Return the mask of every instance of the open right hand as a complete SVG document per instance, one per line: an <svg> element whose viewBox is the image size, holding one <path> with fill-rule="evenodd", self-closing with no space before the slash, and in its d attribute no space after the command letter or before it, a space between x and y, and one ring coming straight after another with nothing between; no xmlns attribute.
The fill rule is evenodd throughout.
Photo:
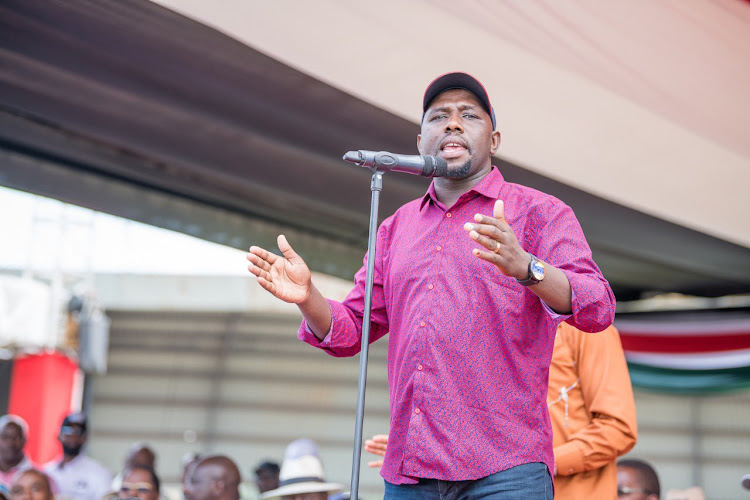
<svg viewBox="0 0 750 500"><path fill-rule="evenodd" d="M247 258L250 263L247 269L256 276L259 284L265 289L284 302L299 304L305 302L309 298L312 286L311 273L308 267L301 257L290 246L284 235L278 235L277 244L283 255L283 258L257 246L250 247Z"/></svg>

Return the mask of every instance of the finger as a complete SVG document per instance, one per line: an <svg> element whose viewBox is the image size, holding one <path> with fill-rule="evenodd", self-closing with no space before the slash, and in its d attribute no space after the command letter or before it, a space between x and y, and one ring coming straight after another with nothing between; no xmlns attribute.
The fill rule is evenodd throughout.
<svg viewBox="0 0 750 500"><path fill-rule="evenodd" d="M374 468L378 468L382 467L383 463L382 459L377 461L371 461L367 463L368 467Z"/></svg>
<svg viewBox="0 0 750 500"><path fill-rule="evenodd" d="M493 210L493 217L504 222L506 222L504 212L504 202L501 200L497 200L494 205Z"/></svg>
<svg viewBox="0 0 750 500"><path fill-rule="evenodd" d="M505 241L506 233L496 226L497 225L470 223L464 224L464 229L470 232L470 236L472 231L499 241L502 242L501 243Z"/></svg>
<svg viewBox="0 0 750 500"><path fill-rule="evenodd" d="M277 238L277 243L280 250L286 259L293 263L303 262L302 261L301 257L296 253L288 242L284 235L279 235Z"/></svg>
<svg viewBox="0 0 750 500"><path fill-rule="evenodd" d="M260 247L256 246L251 246L249 250L249 255L254 255L267 262L272 265L273 265L276 260L278 256Z"/></svg>
<svg viewBox="0 0 750 500"><path fill-rule="evenodd" d="M482 246L495 255L502 250L502 245L497 239L493 238L480 234L477 231L473 230L469 232L469 236L475 241ZM479 251L479 249L474 249L474 252Z"/></svg>
<svg viewBox="0 0 750 500"><path fill-rule="evenodd" d="M473 255L494 265L498 267L504 274L505 264L505 260L499 255L493 252L489 252L485 251L475 248L472 252Z"/></svg>
<svg viewBox="0 0 750 500"><path fill-rule="evenodd" d="M272 266L268 261L261 259L258 255L251 253L247 253L247 260L249 260L251 264L265 271L270 271Z"/></svg>
<svg viewBox="0 0 750 500"><path fill-rule="evenodd" d="M388 442L388 435L382 434L377 434L372 437L372 441L380 443L387 444Z"/></svg>
<svg viewBox="0 0 750 500"><path fill-rule="evenodd" d="M499 219L478 213L474 217L475 222L480 225L485 225L496 228L501 232L506 232L510 230L510 226L505 219Z"/></svg>
<svg viewBox="0 0 750 500"><path fill-rule="evenodd" d="M248 270L254 275L259 278L262 278L269 282L273 281L270 273L252 264L248 265Z"/></svg>
<svg viewBox="0 0 750 500"><path fill-rule="evenodd" d="M365 450L371 453L381 454L385 452L387 446L381 442L377 442L370 439L365 441Z"/></svg>
<svg viewBox="0 0 750 500"><path fill-rule="evenodd" d="M386 447L382 445L373 445L367 446L366 444L365 449L366 451L372 454L383 456L385 456L386 451Z"/></svg>
<svg viewBox="0 0 750 500"><path fill-rule="evenodd" d="M260 276L258 276L257 279L258 284L263 288L269 292L275 295L276 293L276 288L275 284L271 282Z"/></svg>

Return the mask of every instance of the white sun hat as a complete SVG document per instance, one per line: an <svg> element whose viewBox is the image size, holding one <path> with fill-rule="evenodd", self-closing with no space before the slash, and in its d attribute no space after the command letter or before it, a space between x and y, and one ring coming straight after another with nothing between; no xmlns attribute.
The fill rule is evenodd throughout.
<svg viewBox="0 0 750 500"><path fill-rule="evenodd" d="M266 500L280 498L287 495L322 492L333 493L341 491L344 487L339 484L326 482L324 478L323 464L320 458L317 446L314 441L307 439L299 439L289 444L286 449L279 476L280 484L279 488L262 493L262 498Z"/></svg>

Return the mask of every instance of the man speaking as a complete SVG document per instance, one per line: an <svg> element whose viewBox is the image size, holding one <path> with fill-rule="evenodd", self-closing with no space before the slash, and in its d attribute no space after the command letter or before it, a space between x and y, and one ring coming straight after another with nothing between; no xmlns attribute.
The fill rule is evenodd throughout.
<svg viewBox="0 0 750 500"><path fill-rule="evenodd" d="M546 404L548 372L557 324L564 320L583 331L596 332L610 326L614 315L614 295L595 263L576 217L568 206L553 197L530 188L506 182L491 160L501 144L494 111L484 86L466 73L449 73L434 80L424 93L421 132L417 137L418 153L442 158L448 163L444 176L435 178L424 196L405 204L381 224L377 237L372 304L371 342L390 332L388 366L391 415L389 443L381 473L385 481L385 498L479 497L551 499L553 462L551 426ZM304 317L298 337L334 356L353 356L360 351L367 258L355 277L355 287L342 303L324 298L312 282L309 268L282 235L277 239L283 258L255 246L248 252L249 268L263 288L282 300L297 304Z"/></svg>

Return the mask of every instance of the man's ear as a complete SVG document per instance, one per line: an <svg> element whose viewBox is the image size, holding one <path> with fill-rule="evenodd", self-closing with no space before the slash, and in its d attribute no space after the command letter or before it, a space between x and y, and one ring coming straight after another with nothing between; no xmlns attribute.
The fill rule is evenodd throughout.
<svg viewBox="0 0 750 500"><path fill-rule="evenodd" d="M491 154L494 155L498 149L500 145L501 141L501 133L498 131L494 131L492 132L491 141Z"/></svg>
<svg viewBox="0 0 750 500"><path fill-rule="evenodd" d="M421 147L421 134L418 134L416 144L417 142L417 148L421 156L422 153L423 154Z"/></svg>

